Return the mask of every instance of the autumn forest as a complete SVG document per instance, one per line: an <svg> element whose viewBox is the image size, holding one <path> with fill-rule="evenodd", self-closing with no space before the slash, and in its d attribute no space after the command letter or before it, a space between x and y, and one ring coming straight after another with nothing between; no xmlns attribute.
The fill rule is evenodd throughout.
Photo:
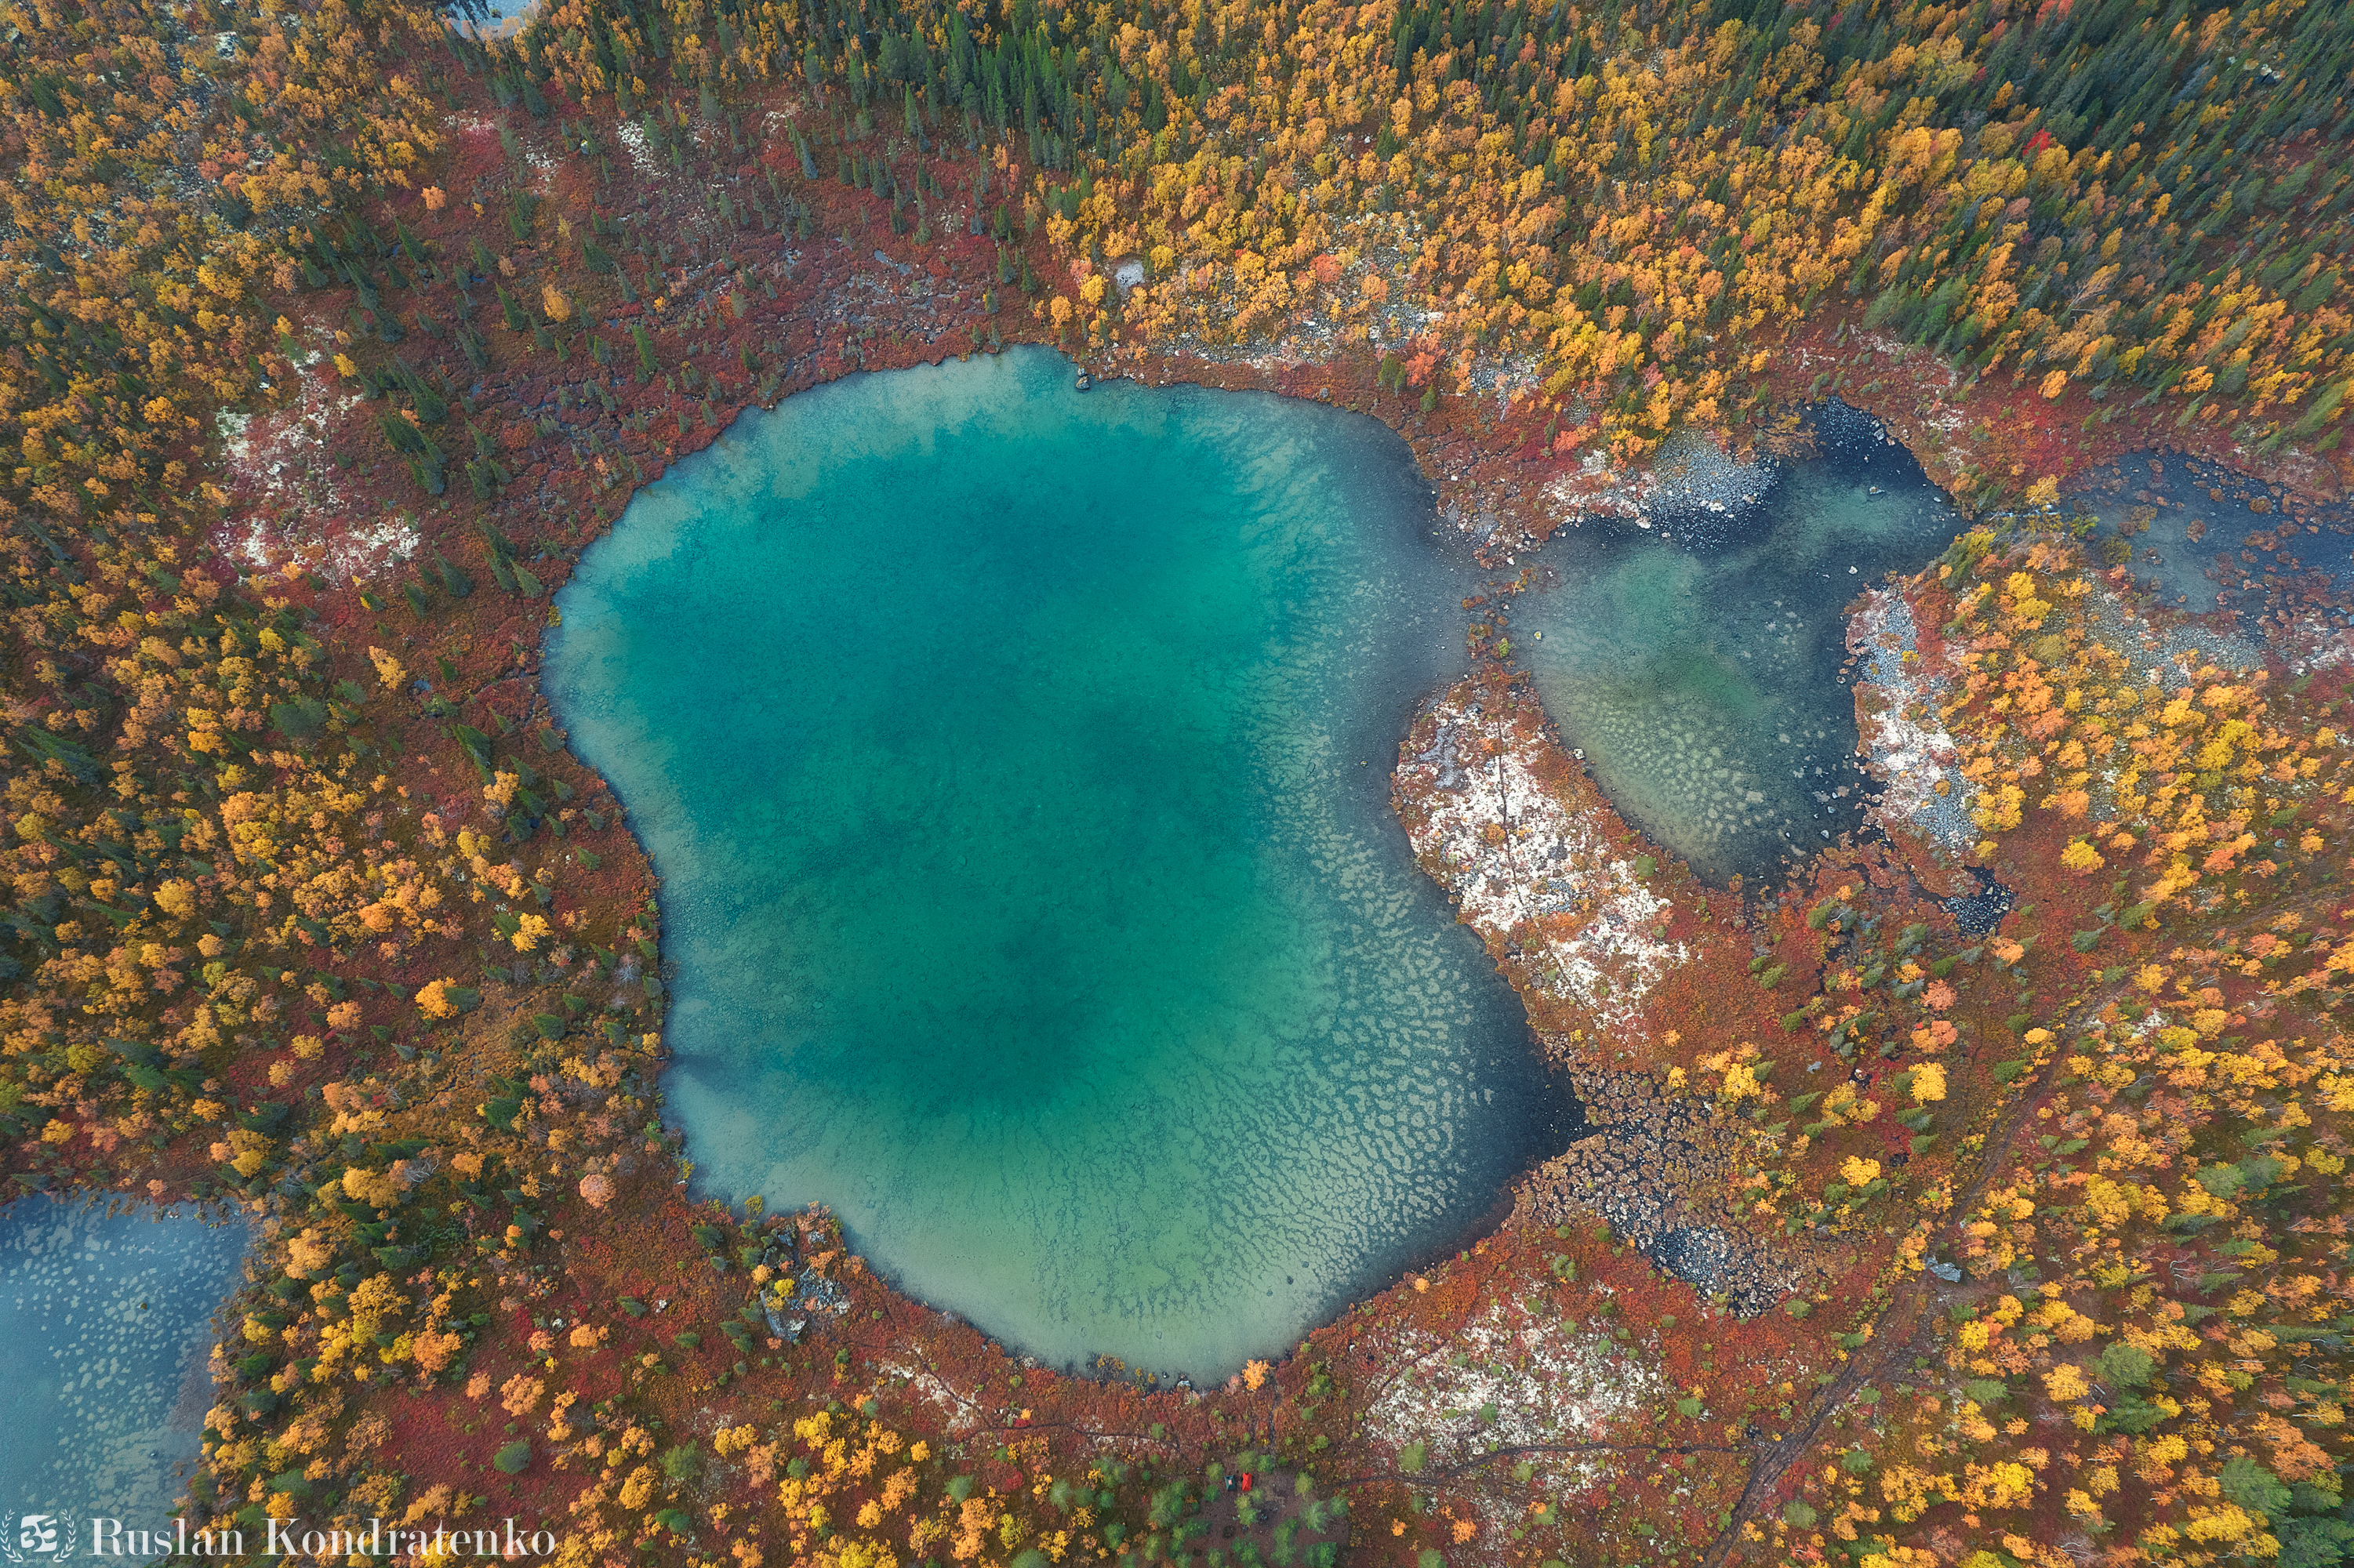
<svg viewBox="0 0 2354 1568"><path fill-rule="evenodd" d="M0 406L6 824L0 870L0 1163L9 1192L234 1206L257 1227L248 1279L221 1315L191 1530L535 1518L565 1564L777 1565L1856 1563L1870 1568L2340 1561L2350 1556L2347 1159L2354 1156L2354 933L2343 585L2288 564L2294 539L2345 527L2344 397L2354 380L2354 10L2318 0L543 0L509 26L393 0L0 0ZM1538 1051L1576 1084L1593 1135L1527 1175L1504 1222L1217 1388L1108 1362L1066 1376L895 1290L828 1214L691 1198L694 1146L666 1119L662 891L610 786L574 755L536 681L554 593L631 497L737 416L830 380L1024 344L1056 346L1097 376L1273 390L1363 411L1405 437L1452 516L1496 517L1465 682L1426 705L1391 779L1405 837L1525 1003ZM1701 879L1623 823L1543 713L1507 634L1544 541L1689 440L1744 459L1803 448L1799 409L1834 394L1887 422L1967 520L1945 556L1862 594L1849 626L1865 758L1890 779L1874 829L1760 886ZM2245 660L2134 581L2132 531L2183 498L2191 455L2242 476L2196 497L2249 513L2230 576L2263 599L2261 652ZM1756 1300L1692 1286L1615 1184L1632 1165L1774 1286ZM1533 862L1576 882L1565 907L1522 896ZM2095 496L2143 503L2125 531L2094 527ZM1956 801L1969 832L1949 843L1919 824ZM451 1562L420 1537L371 1561ZM1451 794L1437 756L1490 781Z"/></svg>

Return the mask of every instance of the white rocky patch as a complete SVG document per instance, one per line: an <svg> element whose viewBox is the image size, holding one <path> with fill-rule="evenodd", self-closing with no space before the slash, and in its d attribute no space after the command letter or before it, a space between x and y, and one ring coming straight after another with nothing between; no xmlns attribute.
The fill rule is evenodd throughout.
<svg viewBox="0 0 2354 1568"><path fill-rule="evenodd" d="M1882 821L1900 821L1948 849L1964 849L1979 836L1972 811L1979 790L1962 778L1956 742L1935 715L1963 683L1949 656L1934 666L1918 657L1913 611L1896 590L1869 590L1848 625L1848 648L1859 660L1858 684L1878 687L1877 712L1858 705L1859 750L1883 788L1876 812ZM2188 688L2207 665L2238 673L2262 665L2256 646L2236 632L2187 620L2154 628L2105 582L2094 578L2084 603L2083 628L2087 639L2125 660L2140 680L2171 692ZM2088 759L2086 781L2098 805L2106 801L2119 774L2136 759L2130 749L2119 746L2105 759ZM2292 669L2321 663L2328 643L2294 650Z"/></svg>
<svg viewBox="0 0 2354 1568"><path fill-rule="evenodd" d="M1638 468L1612 468L1607 453L1596 449L1585 451L1575 471L1564 471L1544 485L1541 493L1545 512L1556 526L1575 526L1595 516L1625 519L1648 531L1663 522L1672 531L1679 519L1702 511L1724 515L1763 500L1780 480L1778 464L1768 455L1743 462L1704 435L1686 429L1668 438L1647 465Z"/></svg>
<svg viewBox="0 0 2354 1568"><path fill-rule="evenodd" d="M659 178L663 173L652 155L642 126L635 122L623 121L616 126L616 133L627 150L633 167L642 178Z"/></svg>
<svg viewBox="0 0 2354 1568"><path fill-rule="evenodd" d="M1924 668L1917 652L1914 623L1909 606L1895 589L1870 589L1848 625L1848 647L1862 660L1858 682L1878 688L1879 704L1857 706L1861 750L1871 771L1882 782L1878 811L1950 848L1967 848L1977 837L1967 803L1973 796L1962 777L1956 743L1935 715L1940 694L1951 683L1951 671L1940 675Z"/></svg>
<svg viewBox="0 0 2354 1568"><path fill-rule="evenodd" d="M359 398L358 391L347 388L326 356L314 353L295 371L296 398L291 406L259 416L223 411L215 421L226 473L240 503L239 514L223 521L218 545L253 573L271 571L296 558L336 581L369 576L415 552L419 537L410 515L397 509L371 518L349 518L347 501L326 458L329 438Z"/></svg>
<svg viewBox="0 0 2354 1568"><path fill-rule="evenodd" d="M981 1426L983 1412L974 1399L959 1393L935 1372L893 1361L877 1361L876 1370L885 1376L903 1380L908 1392L942 1413L945 1431L952 1436L960 1436Z"/></svg>
<svg viewBox="0 0 2354 1568"><path fill-rule="evenodd" d="M1366 1431L1376 1442L1394 1447L1426 1443L1433 1466L1450 1463L1483 1447L1606 1442L1613 1423L1654 1403L1663 1392L1657 1367L1640 1346L1623 1346L1582 1323L1564 1321L1550 1303L1493 1298L1450 1338L1418 1331L1401 1346L1392 1380L1365 1412ZM1584 1463L1599 1468L1606 1456Z"/></svg>
<svg viewBox="0 0 2354 1568"><path fill-rule="evenodd" d="M1671 907L1602 836L1540 783L1522 757L1479 707L1449 699L1437 708L1437 730L1430 749L1400 764L1398 783L1428 801L1427 813L1413 835L1414 848L1426 863L1436 862L1464 921L1485 936L1522 946L1530 980L1553 997L1573 998L1602 1022L1624 1028L1635 1026L1637 1004L1669 969L1691 959L1691 948L1654 934ZM1498 742L1494 757L1479 757L1464 742L1483 737Z"/></svg>

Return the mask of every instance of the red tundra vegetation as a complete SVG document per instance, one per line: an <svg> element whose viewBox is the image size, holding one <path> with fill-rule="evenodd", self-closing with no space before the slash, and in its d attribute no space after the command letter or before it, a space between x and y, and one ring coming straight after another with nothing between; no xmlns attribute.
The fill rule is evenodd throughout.
<svg viewBox="0 0 2354 1568"><path fill-rule="evenodd" d="M2343 652L2282 602L2276 651L2252 665L2153 604L2050 506L2081 469L2152 443L2267 466L2297 505L2343 492L2345 120L2348 14L2328 5L1380 5L552 4L495 44L398 4L21 3L0 65L12 220L0 249L8 758L0 1111L14 1187L239 1202L262 1237L222 1344L192 1524L396 1527L391 1556L434 1562L431 1528L531 1515L567 1563L903 1563L1853 1561L1915 1566L2341 1558L2348 1068ZM1401 429L1454 508L1510 517L1490 550L1526 548L1679 425L1770 442L1791 405L1834 391L1883 416L1966 505L2022 504L1858 609L1866 749L1891 775L1877 840L1826 853L1778 888L1710 888L1619 822L1499 658L1435 701L1400 752L1400 818L1590 1107L1588 1132L1522 1184L1510 1220L1214 1392L1043 1372L867 1272L829 1216L693 1203L660 1105L663 1004L656 884L608 789L568 754L534 679L550 593L632 493L745 408L832 377L1017 343L1059 343L1102 372L1272 388L1357 407ZM1957 798L1977 836L1954 843L1922 824Z"/></svg>

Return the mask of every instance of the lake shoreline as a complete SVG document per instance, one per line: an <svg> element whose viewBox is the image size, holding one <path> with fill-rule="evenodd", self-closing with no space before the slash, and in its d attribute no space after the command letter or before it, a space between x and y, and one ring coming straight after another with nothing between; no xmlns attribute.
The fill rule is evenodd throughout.
<svg viewBox="0 0 2354 1568"><path fill-rule="evenodd" d="M1027 349L993 360L860 377L739 420L626 514L558 594L543 686L577 753L613 781L664 885L661 946L675 966L665 1110L697 1153L696 1198L826 1203L880 1271L1066 1370L1107 1355L1220 1380L1377 1281L1484 1228L1564 1119L1534 1080L1522 1012L1411 864L1372 761L1394 747L1392 706L1466 665L1458 602L1483 585L1456 544L1436 538L1405 448L1373 422L1257 395L1108 383L1080 396L1061 357ZM894 580L899 628L886 643L795 642L823 614L801 598L849 599L875 572ZM756 676L723 673L657 629L689 620L723 643L779 651ZM903 947L928 956L879 991L827 980ZM1139 1107L1189 1155L1170 1164L1102 1102ZM906 540L905 512L936 522L920 547ZM1028 525L995 525L1019 495ZM1148 475L1162 493L1119 508ZM1130 734L1119 705L1154 716Z"/></svg>
<svg viewBox="0 0 2354 1568"><path fill-rule="evenodd" d="M705 257L663 274L669 296L600 314L605 335L651 323L660 361L636 388L607 376L625 409L660 419L651 433L588 409L586 355L569 367L514 340L476 391L517 407L495 439L514 482L496 514L509 528L542 530L530 568L552 589L639 486L658 481L669 461L715 441L741 408L865 369L911 366L1048 335L1022 311L981 309L991 249L959 236L928 253L884 232L879 202L811 184L824 228L856 229L859 243L797 248L776 237L731 236L725 267ZM1701 1382L1705 1344L1734 1364L1707 1379L1734 1420L1705 1433L1667 1404L1606 1411L1546 1438L1693 1447L1696 1473L1649 1495L1665 1516L1706 1520L1747 1505L1746 1471L1720 1434L1773 1446L1804 1431L1787 1391L1794 1380L1845 1378L1823 1329L1776 1312L1743 1320L1606 1235L1568 1219L1507 1226L1339 1313L1269 1373L1269 1390L1298 1396L1336 1365L1402 1375L1432 1345L1500 1322L1522 1333L1522 1306L1541 1299L1569 1328L1544 1341L1553 1368L1605 1365L1585 1326L1608 1316L1681 1325L1648 1346L1678 1386ZM1357 407L1401 432L1462 535L1495 524L1486 552L1495 570L1520 567L1519 553L1630 474L1555 449L1533 411L1448 394L1426 415L1416 396L1381 389L1370 347L1313 363L1224 364L1178 350L1081 359L1092 371L1263 390ZM1243 1418L1275 1425L1281 1404L1254 1389L1148 1397L1123 1384L1028 1372L983 1338L890 1292L851 1256L832 1265L854 1308L824 1332L847 1354L912 1375L910 1403L967 1438L1015 1442L1034 1424L1158 1445L1188 1460L1232 1443ZM339 583L289 581L285 593L360 646L373 620L339 581L346 572L381 583L429 542L476 579L496 575L472 522L493 514L454 493L389 553L354 525L411 514L417 492L398 462L378 461L373 408L316 366L303 372L336 407L316 451L357 450L365 466L324 476L326 499L296 497L273 466L268 417L256 418L249 462L223 476L239 503L262 515L260 549L323 548ZM2105 411L2072 390L2050 406L2000 385L1869 390L1840 393L1886 420L1948 490L2073 478L2087 462L2173 431L2126 415L2075 437L2066 423ZM611 1168L634 1216L610 1246L575 1233L561 1242L564 1281L607 1303L698 1252L692 1227L737 1224L669 1175L683 1150L653 1144ZM440 641L432 686L463 700L477 729L536 728L549 718L535 690L545 606L482 592L450 612L463 638ZM1809 907L1836 904L1849 879L1904 900L1903 864L1869 847L1823 857L1805 898L1787 889L1747 910L1711 898L1680 902L1676 929L1796 936ZM1727 1044L1829 1040L1764 988L1702 984L1689 965L1663 976L1654 1012L1711 1020L1711 1038ZM1867 369L1851 305L1787 334L1763 377L1786 408ZM1334 1461L1379 1498L1406 1495L1399 1451L1460 1415L1454 1393L1413 1405L1368 1400L1365 1436ZM657 891L653 874L616 810L612 826L573 831L604 863L567 874L567 896L634 911ZM1893 1237L1830 1252L1823 1297L1872 1301L1919 1270ZM411 774L456 825L476 803L474 779L442 725L401 722L411 754L444 775ZM493 1448L418 1418L421 1480L480 1481ZM571 978L499 952L517 984L485 989L504 1024L522 1030ZM527 242L508 256L525 283L594 289L568 252ZM723 1319L735 1309L731 1280L672 1285L673 1309ZM831 1393L825 1370L783 1370L771 1346L747 1386ZM694 1373L666 1407L684 1420L730 1364L673 1351ZM289 307L306 328L333 329L355 302L337 285ZM355 966L408 997L435 973L406 955ZM528 1312L502 1307L513 1356L493 1350L500 1372L527 1372ZM2343 490L2336 469L2288 470L2283 493L2319 501ZM1872 351L1934 384L1943 362L1891 347ZM399 209L432 243L457 246L461 233L405 205ZM611 799L558 752L544 759L610 810ZM1664 1044L1642 1065L1665 1078L1698 1066ZM1645 1483L1629 1471L1606 1503L1623 1508ZM976 1469L1013 1485L1011 1460L976 1460ZM2200 446L2228 455L2225 433L2195 426ZM341 1044L313 1074L353 1071ZM1905 1139L1890 1137L1873 1159L1908 1158ZM1468 1438L1447 1450L1450 1464L1479 1462ZM645 1035L648 1074L662 1060L659 1031ZM482 1063L522 1072L485 1039ZM1753 427L1718 433L1736 452ZM592 431L602 444L590 455L569 444ZM175 1180L213 1174L190 1158ZM1781 1383L1756 1371L1776 1357Z"/></svg>

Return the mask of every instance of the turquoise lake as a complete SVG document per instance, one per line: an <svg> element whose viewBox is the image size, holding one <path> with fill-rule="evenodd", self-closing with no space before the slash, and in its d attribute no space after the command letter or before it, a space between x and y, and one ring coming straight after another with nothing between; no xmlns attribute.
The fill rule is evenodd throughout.
<svg viewBox="0 0 2354 1568"><path fill-rule="evenodd" d="M1851 675L1845 670L1845 608L1890 572L1914 573L1942 552L1965 524L1907 450L1871 417L1836 400L1807 410L1808 451L1734 471L1719 465L1693 490L1729 497L1724 512L1668 501L1650 509L1650 526L1598 518L1556 533L1533 557L1536 587L1513 608L1514 639L1549 715L1623 817L1713 884L1764 878L1862 828L1870 779L1858 764Z"/></svg>
<svg viewBox="0 0 2354 1568"><path fill-rule="evenodd" d="M642 492L561 593L543 680L577 751L612 781L661 877L664 952L674 964L666 1093L706 1194L832 1204L859 1250L910 1293L1057 1367L1114 1355L1132 1367L1214 1378L1288 1346L1360 1292L1473 1229L1575 1115L1537 1067L1519 1003L1411 859L1388 802L1388 774L1416 704L1463 667L1461 600L1480 578L1437 541L1430 496L1402 442L1370 418L1276 397L1111 383L1080 395L1060 356L1031 350L839 382L740 418L719 443Z"/></svg>
<svg viewBox="0 0 2354 1568"><path fill-rule="evenodd" d="M239 1281L250 1232L242 1221L188 1210L108 1214L104 1208L32 1194L0 1208L0 1512L121 1519L127 1527L165 1527L185 1488L184 1472L197 1458L204 1414L216 1398L208 1366L213 1315Z"/></svg>

